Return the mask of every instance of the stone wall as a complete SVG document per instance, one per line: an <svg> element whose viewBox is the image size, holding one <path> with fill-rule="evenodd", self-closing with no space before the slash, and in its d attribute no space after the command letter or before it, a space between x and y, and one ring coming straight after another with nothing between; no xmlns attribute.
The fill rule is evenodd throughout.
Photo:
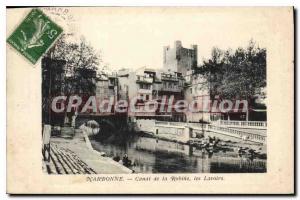
<svg viewBox="0 0 300 200"><path fill-rule="evenodd" d="M171 125L164 125L166 124L161 125L156 123L155 120L145 119L141 119L136 121L136 131L138 131L148 133L154 136L159 138L177 141L186 143L190 138L192 136L192 132L189 127L181 126L180 127Z"/></svg>
<svg viewBox="0 0 300 200"><path fill-rule="evenodd" d="M140 131L148 133L154 133L155 131L155 120L149 119L138 119L140 120L136 120L136 131Z"/></svg>

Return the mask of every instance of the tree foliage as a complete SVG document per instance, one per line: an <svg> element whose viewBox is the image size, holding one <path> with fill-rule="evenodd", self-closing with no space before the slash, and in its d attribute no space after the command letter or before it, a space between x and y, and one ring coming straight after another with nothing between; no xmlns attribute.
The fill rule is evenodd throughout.
<svg viewBox="0 0 300 200"><path fill-rule="evenodd" d="M100 56L91 45L89 45L83 37L77 42L73 42L67 41L68 36L64 34L48 52L46 56L52 59L57 60L63 60L66 62L64 74L64 79L65 93L82 93L89 94L93 92L95 88L95 84L92 78L99 66L101 61Z"/></svg>
<svg viewBox="0 0 300 200"><path fill-rule="evenodd" d="M234 51L230 49L224 51L220 49L215 47L212 51L211 58L205 61L202 66L198 67L195 71L203 75L203 77L207 80L207 84L204 85L210 92L211 97L220 96L223 98L232 99L253 99L253 97L259 93L262 88L266 87L266 49L260 48L251 40L246 48L239 48Z"/></svg>

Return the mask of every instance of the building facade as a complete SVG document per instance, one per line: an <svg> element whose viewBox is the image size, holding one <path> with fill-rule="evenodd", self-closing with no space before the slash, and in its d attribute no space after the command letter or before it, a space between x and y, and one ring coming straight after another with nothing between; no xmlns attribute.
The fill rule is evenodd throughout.
<svg viewBox="0 0 300 200"><path fill-rule="evenodd" d="M184 85L185 81L181 73L176 72L164 71L158 71L157 75L156 76L157 81L155 82L153 92L153 98L158 102L160 110L157 113L157 119L165 121L165 120L174 121L185 121L186 117L185 113L181 113L175 111L175 105L177 101L184 100ZM168 102L171 102L172 108L170 108L170 103Z"/></svg>
<svg viewBox="0 0 300 200"><path fill-rule="evenodd" d="M184 98L183 88L184 84L184 80L180 73L173 72L166 72L159 70L155 70L148 68L140 68L139 70L131 71L126 69L118 71L119 91L119 100L126 100L129 102L130 106L134 105L134 110L128 110L128 116L135 119L156 119L160 120L183 121L185 120L185 115L182 113L176 113L174 107L174 103L178 100L183 100ZM168 103L172 96L172 101L170 105ZM149 108L147 111L146 107Z"/></svg>
<svg viewBox="0 0 300 200"><path fill-rule="evenodd" d="M211 103L207 103L211 101L209 91L207 87L207 82L205 78L200 74L194 73L194 70L189 70L185 78L185 86L184 93L185 99L188 103L190 106L186 114L188 123L189 122L208 122L211 120L211 114L212 114L210 109ZM218 114L216 113L212 115L213 116L217 116Z"/></svg>
<svg viewBox="0 0 300 200"><path fill-rule="evenodd" d="M109 115L111 115L115 113L114 106L118 99L118 81L116 73L104 74L106 73L102 73L97 75L96 81L95 96L97 101L98 107L100 106L102 112L98 112L98 114ZM111 108L107 108L109 103L111 104Z"/></svg>

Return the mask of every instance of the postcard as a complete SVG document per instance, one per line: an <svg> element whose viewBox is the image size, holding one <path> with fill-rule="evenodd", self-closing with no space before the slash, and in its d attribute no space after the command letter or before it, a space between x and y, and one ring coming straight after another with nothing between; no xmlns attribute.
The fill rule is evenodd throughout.
<svg viewBox="0 0 300 200"><path fill-rule="evenodd" d="M7 7L7 47L7 193L12 194L294 194L294 7L35 7L17 8Z"/></svg>

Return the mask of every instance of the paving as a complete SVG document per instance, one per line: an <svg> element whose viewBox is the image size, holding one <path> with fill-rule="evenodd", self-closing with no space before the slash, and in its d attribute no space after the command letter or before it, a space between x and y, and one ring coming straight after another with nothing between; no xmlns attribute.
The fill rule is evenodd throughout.
<svg viewBox="0 0 300 200"><path fill-rule="evenodd" d="M91 141L87 140L82 134L82 137L78 136L71 138L51 137L50 142L50 147L51 151L50 162L44 162L43 169L50 174L123 174L132 173L132 171L121 164L116 162L110 158L102 156L102 154L92 149L89 143Z"/></svg>

